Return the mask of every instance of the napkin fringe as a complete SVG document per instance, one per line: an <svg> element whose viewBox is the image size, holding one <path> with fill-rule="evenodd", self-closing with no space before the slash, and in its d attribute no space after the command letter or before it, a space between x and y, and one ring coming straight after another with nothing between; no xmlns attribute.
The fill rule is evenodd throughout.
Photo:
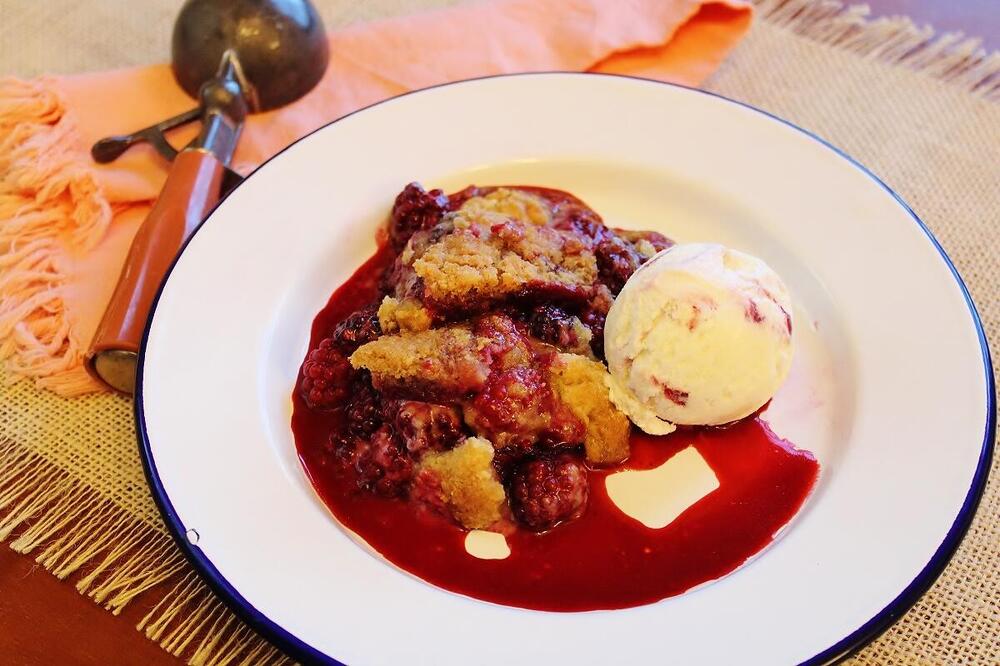
<svg viewBox="0 0 1000 666"><path fill-rule="evenodd" d="M83 352L67 317L64 296L67 275L61 265L66 257L88 252L104 237L112 218L111 207L98 185L94 172L79 153L76 126L49 81L0 80L0 361L4 362L10 381L33 377L37 386L70 397L100 389L82 366Z"/></svg>
<svg viewBox="0 0 1000 666"><path fill-rule="evenodd" d="M0 441L0 542L7 541L15 552L35 555L35 561L60 579L74 578L76 589L117 616L132 601L148 593L156 603L136 627L169 652L193 665L218 666L225 664L284 664L289 660L240 621L185 563L184 557L163 528L157 528L121 509L117 504L42 457L10 441Z"/></svg>
<svg viewBox="0 0 1000 666"><path fill-rule="evenodd" d="M812 40L847 50L862 56L927 74L991 101L1000 101L1000 52L983 50L980 38L967 37L961 32L947 32L939 34L929 25L918 26L907 16L895 16L870 19L870 8L866 5L848 5L838 0L754 0L757 10L769 23L785 27Z"/></svg>

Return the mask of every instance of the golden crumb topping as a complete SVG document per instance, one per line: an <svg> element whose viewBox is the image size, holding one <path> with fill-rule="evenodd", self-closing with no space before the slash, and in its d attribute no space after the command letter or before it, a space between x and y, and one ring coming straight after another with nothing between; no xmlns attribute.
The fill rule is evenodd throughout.
<svg viewBox="0 0 1000 666"><path fill-rule="evenodd" d="M350 362L354 368L365 368L371 372L373 384L380 389L399 389L417 393L426 392L432 396L443 398L482 388L489 374L488 355L483 351L489 343L488 339L476 336L465 327L450 327L419 332L384 335L362 346L351 355Z"/></svg>
<svg viewBox="0 0 1000 666"><path fill-rule="evenodd" d="M412 298L405 298L401 300L392 297L386 296L380 305L378 311L378 317L381 330L385 333L394 333L399 331L410 332L419 332L431 329L432 321L431 315L421 302Z"/></svg>
<svg viewBox="0 0 1000 666"><path fill-rule="evenodd" d="M468 529L486 528L501 519L501 508L505 500L505 491L498 479L492 464L494 449L490 441L476 437L469 437L451 451L427 454L421 463L421 470L428 470L436 476L440 484L445 503L455 519Z"/></svg>
<svg viewBox="0 0 1000 666"><path fill-rule="evenodd" d="M586 456L589 461L598 464L610 464L619 462L628 457L630 450L629 445L630 421L611 401L605 379L608 374L604 365L575 354L561 353L552 368L552 384L562 401L584 425L586 433L584 443Z"/></svg>
<svg viewBox="0 0 1000 666"><path fill-rule="evenodd" d="M434 242L404 258L412 262L412 269L424 283L424 296L434 303L446 307L460 307L471 300L479 302L500 300L507 297L522 294L533 288L563 289L583 293L589 292L598 275L595 256L571 233L548 227L540 227L482 212L459 212L446 223L453 225L450 231Z"/></svg>
<svg viewBox="0 0 1000 666"><path fill-rule="evenodd" d="M549 205L539 197L519 189L512 189L501 187L483 196L472 197L465 202L459 210L463 213L487 212L498 213L506 217L522 222L542 226L549 224L551 220L551 213Z"/></svg>

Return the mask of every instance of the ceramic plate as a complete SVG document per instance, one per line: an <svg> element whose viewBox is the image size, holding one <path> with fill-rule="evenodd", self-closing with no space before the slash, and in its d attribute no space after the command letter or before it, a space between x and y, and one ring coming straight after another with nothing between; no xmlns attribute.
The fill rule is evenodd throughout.
<svg viewBox="0 0 1000 666"><path fill-rule="evenodd" d="M940 246L908 207L871 173L823 141L771 115L701 91L626 77L552 73L475 79L397 97L336 121L297 142L266 163L219 205L181 253L162 289L144 339L136 404L142 451L152 489L168 524L200 572L252 625L303 661L391 664L410 661L438 664L583 663L784 664L833 661L884 629L925 591L958 545L982 494L993 445L995 405L990 363L982 328L963 284ZM680 241L718 241L763 257L789 283L798 311L793 375L764 416L780 434L815 453L823 468L815 490L799 515L763 553L728 577L658 603L620 611L549 613L498 606L440 590L387 564L342 528L317 497L298 462L290 426L290 393L307 345L310 322L329 296L375 249L374 234L403 185L413 180L444 188L515 182L565 189L583 198L613 226L656 229Z"/></svg>

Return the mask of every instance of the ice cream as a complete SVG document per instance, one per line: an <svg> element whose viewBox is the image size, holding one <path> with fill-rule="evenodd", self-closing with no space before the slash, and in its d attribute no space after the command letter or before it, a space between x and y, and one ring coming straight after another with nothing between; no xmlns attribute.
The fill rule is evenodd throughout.
<svg viewBox="0 0 1000 666"><path fill-rule="evenodd" d="M761 408L785 381L793 358L791 304L788 290L776 273L759 258L715 244L694 243L677 245L656 255L629 279L608 313L604 334L612 400L639 427L650 434L667 434L677 425L722 425L742 418Z"/></svg>

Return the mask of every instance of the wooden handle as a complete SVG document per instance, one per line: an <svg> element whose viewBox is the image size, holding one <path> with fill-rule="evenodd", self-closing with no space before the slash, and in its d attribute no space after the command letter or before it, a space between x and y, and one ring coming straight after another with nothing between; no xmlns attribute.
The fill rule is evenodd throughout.
<svg viewBox="0 0 1000 666"><path fill-rule="evenodd" d="M152 210L137 232L113 294L86 357L86 366L91 375L118 391L131 394L133 387L136 356L152 302L165 275L181 247L219 199L224 166L214 156L204 150L186 150L179 153L173 164L164 187Z"/></svg>

